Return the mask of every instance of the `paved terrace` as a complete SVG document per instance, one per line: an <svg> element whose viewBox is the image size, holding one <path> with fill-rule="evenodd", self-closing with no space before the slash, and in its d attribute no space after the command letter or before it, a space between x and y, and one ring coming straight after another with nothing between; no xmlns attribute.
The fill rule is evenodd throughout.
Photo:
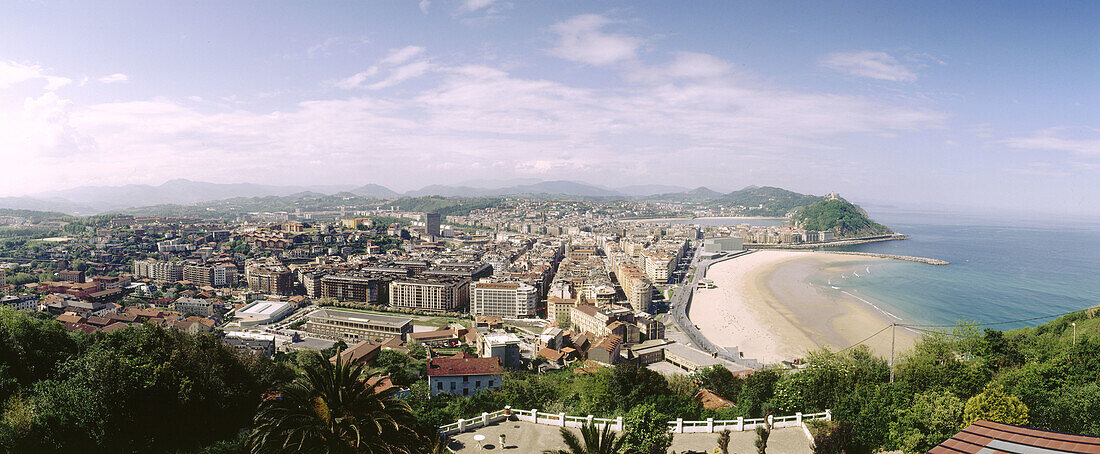
<svg viewBox="0 0 1100 454"><path fill-rule="evenodd" d="M566 447L562 442L558 427L521 421L502 421L500 423L453 435L448 447L458 453L539 453L547 449L562 449ZM767 451L772 452L790 454L808 454L812 452L807 436L801 427L774 428L769 440ZM678 453L693 452L713 453L717 443L718 433L675 433L671 450ZM754 431L732 432L729 447L731 453L748 453L756 451L754 444L756 436ZM485 436L480 448L473 436L481 434ZM499 436L502 432L506 437L505 447L499 446ZM579 435L579 429L568 429Z"/></svg>

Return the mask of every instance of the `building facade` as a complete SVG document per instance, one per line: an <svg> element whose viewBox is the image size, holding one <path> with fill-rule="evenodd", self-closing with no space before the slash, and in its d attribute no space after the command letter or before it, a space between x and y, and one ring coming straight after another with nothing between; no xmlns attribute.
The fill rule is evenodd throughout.
<svg viewBox="0 0 1100 454"><path fill-rule="evenodd" d="M538 290L533 286L521 283L474 282L471 286L471 313L475 315L488 315L515 318L534 315L537 309L538 299Z"/></svg>
<svg viewBox="0 0 1100 454"><path fill-rule="evenodd" d="M466 396L474 395L483 390L500 388L503 371L499 358L494 357L480 358L471 355L459 354L453 357L433 358L428 359L428 375L430 392L432 396L444 393Z"/></svg>
<svg viewBox="0 0 1100 454"><path fill-rule="evenodd" d="M333 339L343 340L347 343L359 342L365 340L383 340L398 336L403 339L413 331L412 320L408 318L369 314L361 312L325 308L315 311L308 316L305 330L313 334Z"/></svg>
<svg viewBox="0 0 1100 454"><path fill-rule="evenodd" d="M391 281L389 290L390 305L394 307L432 311L445 311L454 312L462 310L468 306L469 298L469 280L461 278L451 278L447 279L402 279Z"/></svg>

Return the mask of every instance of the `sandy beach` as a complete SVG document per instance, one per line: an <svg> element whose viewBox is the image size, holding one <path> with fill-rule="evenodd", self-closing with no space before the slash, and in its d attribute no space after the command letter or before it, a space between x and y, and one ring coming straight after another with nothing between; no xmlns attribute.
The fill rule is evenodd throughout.
<svg viewBox="0 0 1100 454"><path fill-rule="evenodd" d="M745 357L770 363L804 356L807 351L827 347L835 351L860 341L887 326L892 319L856 296L826 284L828 277L862 271L890 259L848 256L823 252L801 252L764 250L716 264L710 267L706 277L714 281L716 289L696 289L689 316L707 338L717 345L738 347ZM888 330L865 342L878 356L889 357L891 337ZM897 328L897 352L911 348L917 338L911 332Z"/></svg>

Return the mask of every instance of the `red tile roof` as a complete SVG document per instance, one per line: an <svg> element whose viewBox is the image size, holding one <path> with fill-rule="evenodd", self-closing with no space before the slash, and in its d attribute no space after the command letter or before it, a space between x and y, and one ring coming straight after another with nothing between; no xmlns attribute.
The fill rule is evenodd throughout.
<svg viewBox="0 0 1100 454"><path fill-rule="evenodd" d="M432 358L428 360L428 376L490 375L503 373L503 369L498 357L491 357L481 358L466 354L461 353L449 358Z"/></svg>
<svg viewBox="0 0 1100 454"><path fill-rule="evenodd" d="M1059 433L987 421L979 420L968 426L954 436L927 452L934 454L975 454L981 452L1026 452L1077 453L1100 454L1100 437Z"/></svg>

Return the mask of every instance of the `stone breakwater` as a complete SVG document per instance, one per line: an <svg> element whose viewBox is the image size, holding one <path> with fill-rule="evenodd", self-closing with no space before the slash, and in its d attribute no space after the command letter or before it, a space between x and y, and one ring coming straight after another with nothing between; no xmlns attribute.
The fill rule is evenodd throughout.
<svg viewBox="0 0 1100 454"><path fill-rule="evenodd" d="M872 257L880 258L901 260L924 263L934 265L948 265L950 262L943 260L932 258L877 253L844 251L818 251L832 254L853 255Z"/></svg>

